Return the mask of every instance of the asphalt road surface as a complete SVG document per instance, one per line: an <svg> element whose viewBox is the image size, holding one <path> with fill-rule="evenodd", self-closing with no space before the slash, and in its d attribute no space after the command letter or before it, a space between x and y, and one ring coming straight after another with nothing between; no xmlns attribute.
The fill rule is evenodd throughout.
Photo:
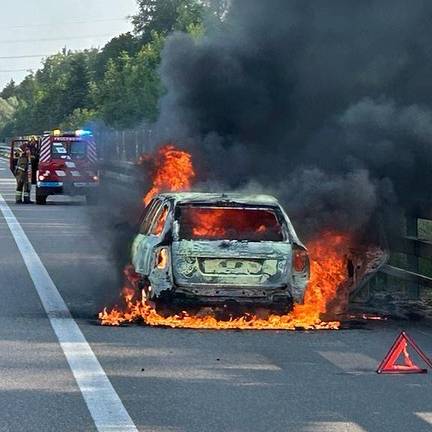
<svg viewBox="0 0 432 432"><path fill-rule="evenodd" d="M327 432L368 431L432 431L432 375L376 375L375 369L401 329L407 330L427 353L432 354L432 329L424 322L369 322L364 327L350 330L310 332L196 331L133 326L118 328L100 327L95 320L96 313L105 303L113 299L118 290L116 265L112 258L109 236L102 236L92 212L81 200L57 197L46 206L15 206L14 201L14 182L4 160L0 163L0 431L132 431L177 432L230 431L237 432L266 431Z"/></svg>

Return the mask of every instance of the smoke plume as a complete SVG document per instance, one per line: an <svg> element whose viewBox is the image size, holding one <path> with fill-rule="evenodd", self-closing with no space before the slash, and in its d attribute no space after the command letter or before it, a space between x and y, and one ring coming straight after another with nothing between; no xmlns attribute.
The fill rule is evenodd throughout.
<svg viewBox="0 0 432 432"><path fill-rule="evenodd" d="M324 227L368 231L381 217L394 223L400 211L408 210L414 201L430 199L432 148L432 81L430 73L432 69L432 2L425 0L371 0L360 2L353 0L314 1L310 0L233 0L231 8L220 28L200 40L178 33L168 39L163 54L161 74L166 93L160 102L159 139L169 139L192 149L197 158L202 181L232 189L248 188L251 182L278 196L299 227L309 234Z"/></svg>

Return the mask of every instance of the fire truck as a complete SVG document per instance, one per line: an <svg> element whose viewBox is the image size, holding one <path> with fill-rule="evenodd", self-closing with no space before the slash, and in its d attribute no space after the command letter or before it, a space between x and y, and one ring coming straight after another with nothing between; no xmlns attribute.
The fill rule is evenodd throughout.
<svg viewBox="0 0 432 432"><path fill-rule="evenodd" d="M57 130L44 133L40 141L39 150L39 159L37 175L36 198L36 203L40 205L46 204L47 197L51 195L85 195L89 205L97 202L99 184L99 175L97 161L96 143L91 132L84 130L78 130L74 132L63 132Z"/></svg>

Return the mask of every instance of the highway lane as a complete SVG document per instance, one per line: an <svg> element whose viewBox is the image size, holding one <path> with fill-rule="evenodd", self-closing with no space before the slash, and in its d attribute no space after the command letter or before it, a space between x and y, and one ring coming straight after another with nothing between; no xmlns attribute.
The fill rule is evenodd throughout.
<svg viewBox="0 0 432 432"><path fill-rule="evenodd" d="M6 199L73 315L130 416L140 431L184 431L387 431L406 430L423 432L432 430L432 406L431 375L378 376L374 370L402 326L411 333L425 351L432 354L432 329L424 323L370 323L362 329L327 332L222 332L163 329L135 326L111 328L97 326L94 316L104 304L116 298L119 283L116 266L111 253L111 238L95 209L87 208L79 199L57 198L47 207L13 205L14 185L5 163L0 162L0 194ZM8 228L0 215L0 287L3 295L0 304L0 341L2 388L0 395L0 430L51 430L92 431L95 426L46 316Z"/></svg>
<svg viewBox="0 0 432 432"><path fill-rule="evenodd" d="M95 430L92 420L82 399L81 395L50 326L46 315L10 232L2 217L0 217L0 288L1 292L0 315L0 431L31 430L51 431L68 430ZM4 163L0 163L0 193L8 197L13 185L5 174Z"/></svg>

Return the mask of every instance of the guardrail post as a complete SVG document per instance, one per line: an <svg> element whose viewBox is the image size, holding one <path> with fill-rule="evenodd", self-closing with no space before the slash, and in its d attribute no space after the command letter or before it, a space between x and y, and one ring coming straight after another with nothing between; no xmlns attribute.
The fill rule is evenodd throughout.
<svg viewBox="0 0 432 432"><path fill-rule="evenodd" d="M120 134L119 131L115 131L115 140L116 156L116 160L121 160L120 142L119 137Z"/></svg>
<svg viewBox="0 0 432 432"><path fill-rule="evenodd" d="M416 216L408 215L406 218L406 232L408 236L418 238L418 219ZM418 274L419 270L419 262L417 250L417 247L416 247L413 254L407 254L407 262L409 270ZM420 287L418 282L407 282L407 294L410 299L418 299L420 292Z"/></svg>
<svg viewBox="0 0 432 432"><path fill-rule="evenodd" d="M122 139L122 153L121 160L125 161L126 160L127 160L126 148L125 135L125 131L122 131L121 135Z"/></svg>

